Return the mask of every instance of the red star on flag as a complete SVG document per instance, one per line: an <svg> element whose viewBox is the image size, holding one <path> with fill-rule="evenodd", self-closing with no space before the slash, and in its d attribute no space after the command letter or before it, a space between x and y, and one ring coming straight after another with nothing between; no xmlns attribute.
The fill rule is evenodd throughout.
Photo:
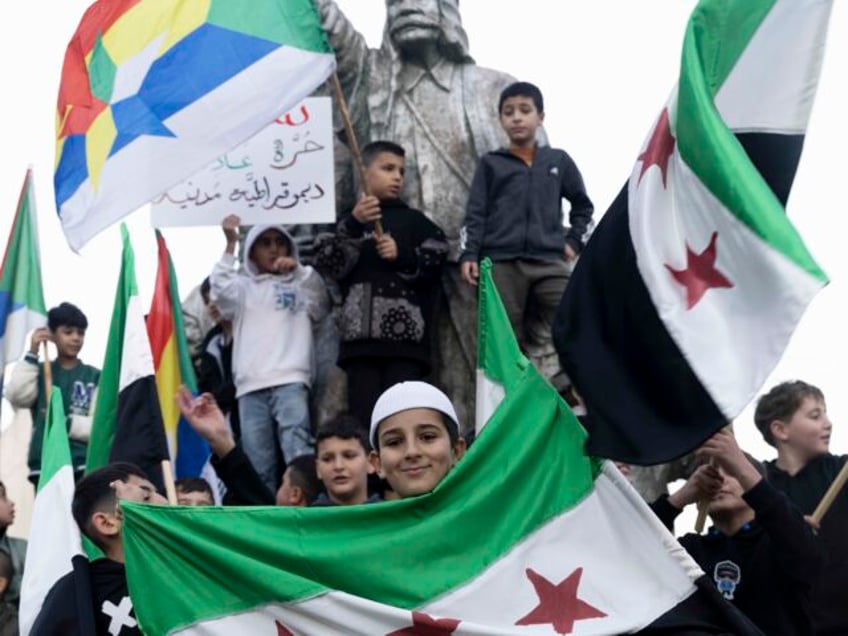
<svg viewBox="0 0 848 636"><path fill-rule="evenodd" d="M291 631L279 621L275 621L275 625L277 629L277 636L295 636L293 632Z"/></svg>
<svg viewBox="0 0 848 636"><path fill-rule="evenodd" d="M641 178L652 165L658 165L662 174L663 187L666 187L668 163L670 157L674 149L675 139L671 133L667 108L664 108L656 125L646 148L637 158L643 162L637 184L641 182Z"/></svg>
<svg viewBox="0 0 848 636"><path fill-rule="evenodd" d="M435 619L424 613L418 612L412 612L413 625L391 632L385 636L450 636L458 627L461 621L452 619Z"/></svg>
<svg viewBox="0 0 848 636"><path fill-rule="evenodd" d="M665 266L677 282L686 287L687 301L687 310L692 309L710 288L731 288L735 286L723 274L715 268L715 264L717 256L717 232L713 232L708 246L699 254L695 254L686 242L687 266L685 270L676 270L666 263Z"/></svg>
<svg viewBox="0 0 848 636"><path fill-rule="evenodd" d="M568 577L558 584L554 584L530 568L526 570L527 577L533 585L539 598L539 604L529 613L514 624L518 625L551 624L558 634L571 634L574 626L575 621L594 618L604 618L606 614L577 597L577 593L583 571L582 567L574 570Z"/></svg>

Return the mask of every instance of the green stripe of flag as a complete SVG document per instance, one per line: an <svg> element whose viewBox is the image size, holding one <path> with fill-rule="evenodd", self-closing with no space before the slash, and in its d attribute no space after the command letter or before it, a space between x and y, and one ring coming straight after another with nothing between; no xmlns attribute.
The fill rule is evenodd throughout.
<svg viewBox="0 0 848 636"><path fill-rule="evenodd" d="M46 315L46 306L44 300L41 273L34 190L32 171L28 169L21 191L15 217L0 272L0 291L8 292L13 304L22 304L34 312Z"/></svg>
<svg viewBox="0 0 848 636"><path fill-rule="evenodd" d="M491 278L492 262L487 257L481 264L481 280L485 280L487 284L481 284L478 306L478 365L489 379L503 385L506 389L510 388L515 379L520 378L522 373L530 363L520 350L509 322L505 322L499 318L506 315L502 301Z"/></svg>
<svg viewBox="0 0 848 636"><path fill-rule="evenodd" d="M74 487L72 462L61 390L57 387L53 387L48 401L41 455L41 472L32 513L32 524L28 539L26 562L21 589L19 622L20 633L29 634L46 596L59 578L71 571L71 559L81 552L80 533L73 519L71 510Z"/></svg>
<svg viewBox="0 0 848 636"><path fill-rule="evenodd" d="M374 505L328 508L169 508L126 504L124 534L129 586L143 630L160 634L205 619L243 611L272 602L298 601L334 589L402 608L415 608L471 580L552 519L573 508L591 493L601 465L583 454L585 432L549 384L528 364L512 382L509 392L471 449L433 492L424 496ZM509 323L500 303L494 303L492 331L509 335ZM488 268L480 275L484 293L496 295ZM344 553L344 567L339 567L340 550Z"/></svg>
<svg viewBox="0 0 848 636"><path fill-rule="evenodd" d="M209 23L281 44L317 53L333 53L318 15L313 0L250 0L250 10L246 11L241 3L230 0L213 0L208 15Z"/></svg>
<svg viewBox="0 0 848 636"><path fill-rule="evenodd" d="M63 468L72 466L70 450L67 433L65 412L61 392L57 387L52 387L45 423L41 462L41 472L38 484L38 493L52 479L57 472Z"/></svg>
<svg viewBox="0 0 848 636"><path fill-rule="evenodd" d="M776 0L749 0L743 3L724 0L701 0L689 21L684 42L678 92L675 132L681 157L705 185L722 203L726 208L757 235L815 278L827 283L827 276L815 261L786 215L782 205L755 167L734 134L725 124L715 106L714 98L748 45L755 32L776 4Z"/></svg>

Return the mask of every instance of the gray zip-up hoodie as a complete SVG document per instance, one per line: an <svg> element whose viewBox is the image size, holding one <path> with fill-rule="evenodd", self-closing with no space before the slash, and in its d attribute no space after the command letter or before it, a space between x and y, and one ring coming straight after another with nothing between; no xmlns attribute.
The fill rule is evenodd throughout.
<svg viewBox="0 0 848 636"><path fill-rule="evenodd" d="M461 261L478 261L487 256L496 261L522 258L546 260L562 260L566 241L578 254L582 249L593 212L593 205L586 192L582 177L575 163L565 151L545 146L537 146L531 167L504 148L481 157L471 186L463 231L464 237ZM563 197L571 203L567 233L563 225Z"/></svg>

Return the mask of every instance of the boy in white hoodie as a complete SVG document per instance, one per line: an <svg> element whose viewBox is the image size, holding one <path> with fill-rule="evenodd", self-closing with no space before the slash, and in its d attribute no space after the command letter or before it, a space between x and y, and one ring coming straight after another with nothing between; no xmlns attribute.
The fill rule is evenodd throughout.
<svg viewBox="0 0 848 636"><path fill-rule="evenodd" d="M244 263L242 272L235 271L235 249L238 239L239 216L229 215L222 223L226 241L226 250L210 275L211 299L223 317L233 322L233 372L241 424L241 440L245 451L261 477L272 492L277 490L281 472L278 457L281 453L286 463L301 455L313 453L308 398L314 369L313 326L325 316L329 309L329 299L322 279L312 268L299 264L296 244L281 225L256 225L248 233L244 243Z"/></svg>

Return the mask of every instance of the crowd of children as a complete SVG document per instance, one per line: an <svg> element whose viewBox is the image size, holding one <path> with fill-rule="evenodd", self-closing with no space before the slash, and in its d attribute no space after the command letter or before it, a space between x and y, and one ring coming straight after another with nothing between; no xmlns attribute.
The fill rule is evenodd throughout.
<svg viewBox="0 0 848 636"><path fill-rule="evenodd" d="M353 208L342 212L335 231L316 238L311 265L300 261L296 242L282 225L256 225L246 232L237 266L240 219L233 215L224 219L225 251L200 290L215 328L204 337L195 354L200 396L182 388L177 398L180 412L212 449L212 465L226 488L225 505L346 506L413 497L432 491L463 456L467 443L451 399L435 385L432 339L439 303L438 284L449 249L443 231L424 214L402 202L405 148L381 139L363 147L364 179L361 197ZM651 504L668 528L686 505L704 501L714 525L706 535L688 534L679 539L722 593L767 634L848 634L848 493L843 493L819 526L809 516L847 459L829 454L830 423L821 391L800 381L777 385L758 401L755 420L766 441L777 449L777 460L763 465L744 453L729 430L718 432L696 451L697 467L680 490ZM544 120L543 96L537 87L521 81L504 90L499 103L500 120L511 144L482 158L475 174L466 212L461 270L466 283L477 284L481 259L493 259L493 276L520 342L527 302L535 302L548 326L568 280L570 264L582 252L594 210L575 163L564 151L536 144L536 132ZM51 365L53 384L63 391L77 479L72 511L79 528L106 556L87 565L96 634L140 634L132 615L115 632L105 609L131 604L124 575L120 500L163 502L144 472L131 465L113 464L82 477L90 425L89 412L100 371L79 361L88 321L78 308L64 302L49 312L47 328L35 330L28 353L15 367L5 394L17 408L31 408L35 427L30 453L30 478L37 483L45 412L40 345L50 339L59 353ZM332 310L328 286L338 285L339 365L347 375L347 410L324 423L311 420L310 390L315 367L314 328ZM24 563L24 543L5 536L15 511L0 483L0 635L5 634L17 602ZM61 633L83 620L73 600L82 575L77 567L49 595L32 633ZM180 505L214 505L213 489L204 479L188 478L175 483ZM569 227L565 229L562 198L570 201Z"/></svg>
<svg viewBox="0 0 848 636"><path fill-rule="evenodd" d="M782 482L770 480L771 471L788 469L790 456L800 460L791 471L811 504L818 501L829 482L815 486L818 463L843 465L846 460L829 454L828 441L831 427L819 389L800 382L788 382L777 386L759 400L757 411L758 423L772 417L765 433L783 441L776 460L767 467L741 451L731 430L721 430L697 449L698 467L680 490L651 504L654 511L671 530L674 519L686 505L704 501L714 525L705 535L687 533L679 542L714 581L717 591L746 615L765 635L846 634L844 544L845 505L848 493L843 493L819 527L803 514L811 512L795 491L784 492ZM451 400L435 386L418 380L396 383L377 398L370 420L367 440L353 416L342 416L330 422L319 432L315 455L302 455L288 466L276 496L265 487L242 452L232 471L218 472L242 504L340 506L379 503L381 496L368 493L368 476L374 471L384 480L390 497L403 499L432 492L462 457L467 446ZM131 603L126 589L119 499L165 503L144 474L132 465L114 464L85 476L77 485L72 511L81 531L103 550L105 557L88 565L97 633L106 633L109 613L96 610ZM223 413L209 393L194 397L183 387L178 402L182 415L210 442L220 466L240 452ZM75 578L83 575L77 567L49 594L36 626L48 633L79 620ZM177 482L180 505L212 505L212 491L203 480L190 479ZM14 570L0 555L0 591ZM139 634L133 618L116 633ZM5 611L14 611L13 603L8 610L0 603L0 625Z"/></svg>

